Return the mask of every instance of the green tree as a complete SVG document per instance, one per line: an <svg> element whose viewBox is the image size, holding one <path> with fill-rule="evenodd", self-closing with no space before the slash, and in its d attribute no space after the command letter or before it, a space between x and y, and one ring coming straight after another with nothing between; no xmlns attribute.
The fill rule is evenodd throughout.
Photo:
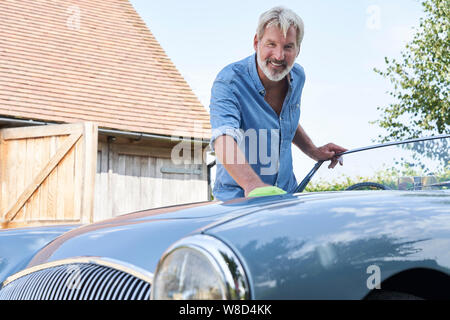
<svg viewBox="0 0 450 320"><path fill-rule="evenodd" d="M450 0L423 0L422 5L425 12L425 17L421 18L419 27L415 29L414 39L406 45L406 49L401 52L402 61L385 58L387 68L384 72L377 69L373 70L386 78L395 86L389 93L395 98L395 102L386 107L378 107L382 112L381 119L372 122L387 130L387 135L378 137L381 142L392 140L417 137L432 134L450 133L450 111L449 102L450 80L449 72L450 58Z"/></svg>

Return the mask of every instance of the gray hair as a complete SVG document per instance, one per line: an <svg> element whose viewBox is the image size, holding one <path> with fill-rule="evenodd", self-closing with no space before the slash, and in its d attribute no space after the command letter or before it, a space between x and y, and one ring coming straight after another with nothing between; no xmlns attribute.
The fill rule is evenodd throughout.
<svg viewBox="0 0 450 320"><path fill-rule="evenodd" d="M277 6L265 12L260 15L257 30L257 36L259 40L262 38L266 28L270 26L275 25L279 27L282 31L285 37L290 26L294 26L297 30L296 37L297 42L296 44L298 49L300 48L300 44L303 38L304 34L304 24L302 20L296 13L289 9L281 6Z"/></svg>

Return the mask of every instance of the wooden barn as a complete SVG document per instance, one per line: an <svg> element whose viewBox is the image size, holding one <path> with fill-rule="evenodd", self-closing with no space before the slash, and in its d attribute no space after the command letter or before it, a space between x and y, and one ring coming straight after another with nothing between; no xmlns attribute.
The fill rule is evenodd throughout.
<svg viewBox="0 0 450 320"><path fill-rule="evenodd" d="M94 1L90 0L19 0L0 1L0 217L3 228L49 224L88 223L143 209L208 200L208 172L204 156L210 137L209 115L132 6L127 0Z"/></svg>

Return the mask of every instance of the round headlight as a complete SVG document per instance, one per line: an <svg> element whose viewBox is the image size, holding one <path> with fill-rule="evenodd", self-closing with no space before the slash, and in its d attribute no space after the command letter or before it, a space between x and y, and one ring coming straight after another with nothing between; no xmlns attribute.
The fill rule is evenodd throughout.
<svg viewBox="0 0 450 320"><path fill-rule="evenodd" d="M222 300L227 299L250 299L248 283L242 267L238 259L231 249L218 239L204 235L195 235L183 239L177 242L168 249L160 260L153 281L151 299L175 300L206 299Z"/></svg>

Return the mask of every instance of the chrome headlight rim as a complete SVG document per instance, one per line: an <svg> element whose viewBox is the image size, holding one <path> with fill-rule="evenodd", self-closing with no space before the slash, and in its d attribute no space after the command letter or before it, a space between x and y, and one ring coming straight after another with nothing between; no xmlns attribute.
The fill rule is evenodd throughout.
<svg viewBox="0 0 450 320"><path fill-rule="evenodd" d="M197 234L182 239L176 242L165 251L159 261L154 275L153 284L150 297L151 301L155 299L154 294L155 284L161 268L168 257L177 250L184 249L194 250L203 255L209 262L221 279L225 287L225 300L246 300L251 299L251 295L249 283L245 270L240 260L231 248L222 241L210 235L201 234ZM233 262L235 266L234 272L229 268L227 260Z"/></svg>

